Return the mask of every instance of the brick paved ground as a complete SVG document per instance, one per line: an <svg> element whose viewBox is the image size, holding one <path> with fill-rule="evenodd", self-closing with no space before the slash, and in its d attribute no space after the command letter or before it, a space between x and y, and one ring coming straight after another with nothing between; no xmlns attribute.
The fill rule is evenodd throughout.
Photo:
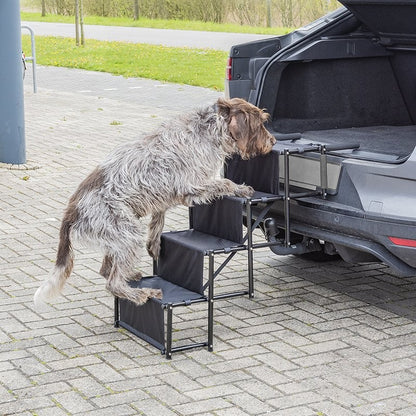
<svg viewBox="0 0 416 416"><path fill-rule="evenodd" d="M217 94L211 91L168 85L175 97L175 102L152 105L134 100L55 91L41 86L37 95L27 85L25 93L26 130L29 170L0 169L0 415L43 416L79 415L97 416L116 415L259 415L308 416L381 415L414 416L416 412L416 279L398 279L384 266L350 266L342 262L318 264L289 257L275 257L268 250L255 252L256 299L237 298L216 303L213 354L202 349L175 354L172 361L167 361L157 350L123 330L112 327L113 302L98 274L100 259L94 251L77 248L75 269L62 297L50 307L35 311L32 301L33 293L52 267L57 243L59 220L68 197L83 177L118 143L133 139L138 132L149 131L166 116L172 116L197 101L213 100ZM200 307L178 314L175 337L205 337L205 329ZM217 286L241 285L244 261L237 258ZM181 208L170 211L166 229L186 227L186 210ZM131 90L129 94L154 94L148 81L133 80L141 89ZM110 84L120 80L103 74L95 74L94 79ZM68 82L86 73L62 71ZM140 266L150 273L150 261L146 257Z"/></svg>

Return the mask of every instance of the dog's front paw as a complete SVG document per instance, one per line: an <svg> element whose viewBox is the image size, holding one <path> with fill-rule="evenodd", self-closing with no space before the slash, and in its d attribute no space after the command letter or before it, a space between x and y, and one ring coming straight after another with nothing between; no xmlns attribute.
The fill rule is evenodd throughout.
<svg viewBox="0 0 416 416"><path fill-rule="evenodd" d="M162 299L163 295L162 291L159 289L150 289L149 292L148 296L149 298L153 298Z"/></svg>
<svg viewBox="0 0 416 416"><path fill-rule="evenodd" d="M126 298L130 300L139 306L144 304L149 300L147 299L153 298L162 299L163 295L161 289L143 288L135 290L134 291L134 292L127 297Z"/></svg>
<svg viewBox="0 0 416 416"><path fill-rule="evenodd" d="M137 272L131 276L130 276L128 280L131 281L139 281L141 280L143 276L141 272L137 271L139 272Z"/></svg>
<svg viewBox="0 0 416 416"><path fill-rule="evenodd" d="M160 254L160 241L148 241L146 245L146 248L149 255L155 260L156 260L159 258Z"/></svg>
<svg viewBox="0 0 416 416"><path fill-rule="evenodd" d="M243 185L238 185L235 190L235 195L239 197L243 197L247 198L251 197L254 193L255 192L253 188L251 186Z"/></svg>

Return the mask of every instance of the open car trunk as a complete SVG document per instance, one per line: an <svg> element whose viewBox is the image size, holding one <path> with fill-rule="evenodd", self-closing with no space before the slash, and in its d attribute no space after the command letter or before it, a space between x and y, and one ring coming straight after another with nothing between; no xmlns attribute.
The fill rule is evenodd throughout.
<svg viewBox="0 0 416 416"><path fill-rule="evenodd" d="M226 177L237 183L245 183L257 190L280 197L273 204L263 225L265 237L276 244L271 250L277 254L338 254L346 261L354 263L381 261L388 264L402 276L413 276L416 272L416 31L416 0L340 0L345 6L294 32L288 37L275 38L264 44L248 44L234 47L231 52L232 64L229 91L247 96L250 102L268 110L271 116L268 127L278 139L270 154L244 161L237 156L230 160L224 170ZM252 64L248 69L258 69L247 77L247 56Z"/></svg>
<svg viewBox="0 0 416 416"><path fill-rule="evenodd" d="M357 20L354 29L345 33L322 37L306 44L299 44L281 51L265 68L257 104L268 109L272 116L270 127L275 133L302 133L302 140L332 144L359 143L359 148L343 156L389 163L400 163L406 160L416 147L416 0L401 1L385 0L340 0L354 14ZM391 6L395 8L394 20L390 11ZM397 7L401 10L398 16Z"/></svg>

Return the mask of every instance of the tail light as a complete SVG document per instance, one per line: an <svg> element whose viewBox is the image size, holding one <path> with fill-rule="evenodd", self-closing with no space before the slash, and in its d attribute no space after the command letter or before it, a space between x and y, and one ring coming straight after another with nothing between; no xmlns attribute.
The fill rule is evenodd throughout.
<svg viewBox="0 0 416 416"><path fill-rule="evenodd" d="M232 59L230 56L227 60L226 71L226 80L230 81L231 79L232 81Z"/></svg>
<svg viewBox="0 0 416 416"><path fill-rule="evenodd" d="M410 239L406 239L394 237L389 237L390 240L393 244L401 246L410 247L415 247L416 249L416 240Z"/></svg>

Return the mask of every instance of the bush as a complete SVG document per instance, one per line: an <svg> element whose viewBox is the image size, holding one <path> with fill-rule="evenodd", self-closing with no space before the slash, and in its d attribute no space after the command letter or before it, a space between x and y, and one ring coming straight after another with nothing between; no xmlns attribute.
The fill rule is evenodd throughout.
<svg viewBox="0 0 416 416"><path fill-rule="evenodd" d="M266 26L267 17L267 0L138 0L139 6L139 16L155 19L196 20L220 23L237 23L242 25L261 26ZM330 11L340 6L337 0L270 0L270 14L272 26L297 27L310 22ZM82 0L84 14L89 15L133 18L134 12L134 0ZM47 13L68 15L74 14L74 0L44 0ZM35 8L39 11L42 0L22 0L22 5Z"/></svg>

